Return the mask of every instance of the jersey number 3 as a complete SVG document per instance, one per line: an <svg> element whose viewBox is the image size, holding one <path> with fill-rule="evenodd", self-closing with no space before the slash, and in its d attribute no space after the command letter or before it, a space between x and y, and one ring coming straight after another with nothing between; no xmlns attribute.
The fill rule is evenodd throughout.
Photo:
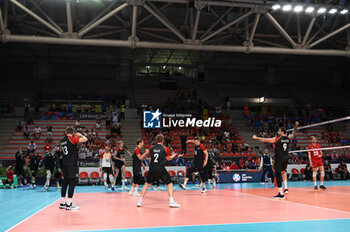
<svg viewBox="0 0 350 232"><path fill-rule="evenodd" d="M67 146L62 146L63 152L64 155L68 155L68 151Z"/></svg>

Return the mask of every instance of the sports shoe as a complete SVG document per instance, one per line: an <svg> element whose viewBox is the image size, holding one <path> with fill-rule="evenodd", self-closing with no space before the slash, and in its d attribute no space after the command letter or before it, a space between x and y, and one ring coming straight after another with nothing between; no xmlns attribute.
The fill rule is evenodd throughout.
<svg viewBox="0 0 350 232"><path fill-rule="evenodd" d="M108 188L108 186L109 185L105 184L105 188Z"/></svg>
<svg viewBox="0 0 350 232"><path fill-rule="evenodd" d="M124 190L128 190L130 189L125 186L121 186L123 187L120 189Z"/></svg>
<svg viewBox="0 0 350 232"><path fill-rule="evenodd" d="M323 185L320 185L320 189L325 189L327 188Z"/></svg>
<svg viewBox="0 0 350 232"><path fill-rule="evenodd" d="M115 191L115 187L114 186L110 189L113 191Z"/></svg>
<svg viewBox="0 0 350 232"><path fill-rule="evenodd" d="M185 185L181 184L179 184L179 187L183 189L184 190L186 190L187 189Z"/></svg>
<svg viewBox="0 0 350 232"><path fill-rule="evenodd" d="M285 196L279 193L277 195L272 198L276 199L285 199Z"/></svg>
<svg viewBox="0 0 350 232"><path fill-rule="evenodd" d="M66 210L79 210L80 208L81 207L74 205L72 202L70 205L66 205Z"/></svg>
<svg viewBox="0 0 350 232"><path fill-rule="evenodd" d="M30 189L33 189L33 185L31 183L30 185Z"/></svg>
<svg viewBox="0 0 350 232"><path fill-rule="evenodd" d="M314 190L317 190L318 189L317 184L315 187L314 185Z"/></svg>
<svg viewBox="0 0 350 232"><path fill-rule="evenodd" d="M49 190L49 187L48 186L44 186L44 190L47 190L45 191Z"/></svg>
<svg viewBox="0 0 350 232"><path fill-rule="evenodd" d="M138 192L134 192L132 195L136 197L140 197L140 194Z"/></svg>
<svg viewBox="0 0 350 232"><path fill-rule="evenodd" d="M137 204L137 207L141 207L142 203L142 200L139 200Z"/></svg>
<svg viewBox="0 0 350 232"><path fill-rule="evenodd" d="M36 188L36 184L34 184L33 187L34 190Z"/></svg>
<svg viewBox="0 0 350 232"><path fill-rule="evenodd" d="M201 193L206 193L207 192L206 188L203 187Z"/></svg>
<svg viewBox="0 0 350 232"><path fill-rule="evenodd" d="M133 193L134 192L130 190L128 193L130 194L128 195L132 195Z"/></svg>
<svg viewBox="0 0 350 232"><path fill-rule="evenodd" d="M288 194L289 193L288 189L285 189L284 192L284 194Z"/></svg>
<svg viewBox="0 0 350 232"><path fill-rule="evenodd" d="M213 181L213 185L212 183L213 188L216 188L216 181Z"/></svg>
<svg viewBox="0 0 350 232"><path fill-rule="evenodd" d="M180 204L179 204L174 201L169 203L169 207L174 208L180 208Z"/></svg>
<svg viewBox="0 0 350 232"><path fill-rule="evenodd" d="M60 203L59 209L66 209L66 206L68 206L64 203Z"/></svg>

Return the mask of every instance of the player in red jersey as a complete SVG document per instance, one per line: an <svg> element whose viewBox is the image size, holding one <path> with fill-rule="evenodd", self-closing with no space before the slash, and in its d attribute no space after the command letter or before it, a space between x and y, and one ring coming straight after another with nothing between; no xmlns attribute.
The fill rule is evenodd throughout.
<svg viewBox="0 0 350 232"><path fill-rule="evenodd" d="M318 189L316 179L317 181L317 168L319 168L320 172L320 177L321 183L320 188L322 189L326 189L326 187L324 185L324 178L325 174L324 170L324 166L322 158L323 154L322 150L311 150L314 149L318 149L322 147L318 144L317 143L317 138L314 136L311 137L312 141L312 144L308 146L308 148L310 151L308 153L309 162L313 169L313 173L314 189L316 190Z"/></svg>

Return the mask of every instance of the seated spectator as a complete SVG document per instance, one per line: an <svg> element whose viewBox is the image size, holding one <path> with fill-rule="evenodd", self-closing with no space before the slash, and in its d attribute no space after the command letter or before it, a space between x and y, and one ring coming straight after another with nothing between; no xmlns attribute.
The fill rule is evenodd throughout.
<svg viewBox="0 0 350 232"><path fill-rule="evenodd" d="M338 174L340 174L342 180L346 180L349 179L349 174L346 163L343 160L340 165L339 163L339 165L337 171Z"/></svg>
<svg viewBox="0 0 350 232"><path fill-rule="evenodd" d="M34 135L35 139L40 139L41 134L42 130L39 126L36 126L34 129Z"/></svg>
<svg viewBox="0 0 350 232"><path fill-rule="evenodd" d="M29 143L28 148L27 154L28 152L28 154L33 153L35 153L36 147L36 145L33 140Z"/></svg>
<svg viewBox="0 0 350 232"><path fill-rule="evenodd" d="M44 147L44 151L47 152L51 151L52 147L46 140Z"/></svg>
<svg viewBox="0 0 350 232"><path fill-rule="evenodd" d="M53 127L52 126L48 126L47 129L47 136L46 141L51 142L52 142L53 131Z"/></svg>
<svg viewBox="0 0 350 232"><path fill-rule="evenodd" d="M12 167L13 166L9 166L6 170L7 175L7 179L2 179L2 180L5 190L8 186L9 184L11 189L13 188L14 177L14 173Z"/></svg>
<svg viewBox="0 0 350 232"><path fill-rule="evenodd" d="M231 170L235 170L239 169L239 168L235 161L233 161L229 168Z"/></svg>
<svg viewBox="0 0 350 232"><path fill-rule="evenodd" d="M27 138L29 138L30 134L30 132L28 126L25 126L23 133L23 136Z"/></svg>
<svg viewBox="0 0 350 232"><path fill-rule="evenodd" d="M96 122L96 128L98 131L101 127L101 119L97 119Z"/></svg>
<svg viewBox="0 0 350 232"><path fill-rule="evenodd" d="M78 119L75 123L75 128L76 130L84 128L81 126L81 121Z"/></svg>
<svg viewBox="0 0 350 232"><path fill-rule="evenodd" d="M233 153L235 153L239 152L237 143L234 141L232 144L232 148L231 149Z"/></svg>
<svg viewBox="0 0 350 232"><path fill-rule="evenodd" d="M331 166L327 160L326 160L324 164L325 176L325 180L333 180L333 173L331 167Z"/></svg>
<svg viewBox="0 0 350 232"><path fill-rule="evenodd" d="M176 160L176 166L185 166L185 161L183 157L183 155L178 155L178 156Z"/></svg>
<svg viewBox="0 0 350 232"><path fill-rule="evenodd" d="M68 113L72 113L73 111L73 105L70 101L67 105L67 109Z"/></svg>
<svg viewBox="0 0 350 232"><path fill-rule="evenodd" d="M245 161L245 163L243 165L242 169L250 169L250 165L249 161Z"/></svg>

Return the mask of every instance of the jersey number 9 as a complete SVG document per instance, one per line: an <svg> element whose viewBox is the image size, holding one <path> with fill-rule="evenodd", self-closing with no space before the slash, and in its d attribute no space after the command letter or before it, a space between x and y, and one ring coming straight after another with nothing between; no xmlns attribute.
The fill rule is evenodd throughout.
<svg viewBox="0 0 350 232"><path fill-rule="evenodd" d="M284 142L283 147L284 151L288 150L287 149L287 144L285 143Z"/></svg>

